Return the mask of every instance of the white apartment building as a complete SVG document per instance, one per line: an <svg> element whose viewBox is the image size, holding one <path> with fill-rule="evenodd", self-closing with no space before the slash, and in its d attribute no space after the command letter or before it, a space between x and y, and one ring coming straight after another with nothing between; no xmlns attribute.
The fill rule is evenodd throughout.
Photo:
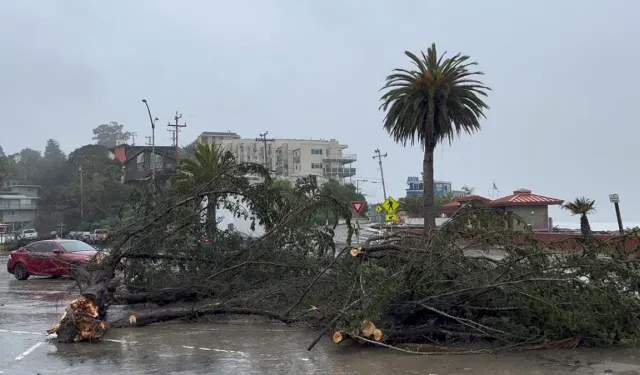
<svg viewBox="0 0 640 375"><path fill-rule="evenodd" d="M293 178L306 176L310 174L341 181L356 174L356 169L351 166L357 159L355 154L348 154L343 151L349 146L341 144L335 139L326 140L320 139L267 139L265 152L265 143L261 140L253 138L244 138L233 132L203 132L198 139L201 143L214 143L233 154L239 162L251 162L265 165L279 177Z"/></svg>

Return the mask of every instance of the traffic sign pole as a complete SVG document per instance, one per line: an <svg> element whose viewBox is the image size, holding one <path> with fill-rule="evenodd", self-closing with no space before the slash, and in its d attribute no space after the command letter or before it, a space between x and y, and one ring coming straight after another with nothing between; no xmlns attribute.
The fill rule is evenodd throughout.
<svg viewBox="0 0 640 375"><path fill-rule="evenodd" d="M619 204L620 198L619 200L619 195L616 193L612 193L614 194L609 194L610 203L613 203L614 205L615 210L619 229L620 234L623 234L624 230L621 215Z"/></svg>

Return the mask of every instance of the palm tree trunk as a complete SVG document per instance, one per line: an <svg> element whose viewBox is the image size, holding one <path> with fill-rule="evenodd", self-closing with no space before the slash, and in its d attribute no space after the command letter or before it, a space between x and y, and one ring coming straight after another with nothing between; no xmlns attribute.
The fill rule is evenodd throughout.
<svg viewBox="0 0 640 375"><path fill-rule="evenodd" d="M425 144L424 148L423 171L423 188L424 210L424 228L425 232L436 227L435 218L436 220L436 208L434 198L434 147L429 147Z"/></svg>
<svg viewBox="0 0 640 375"><path fill-rule="evenodd" d="M207 197L207 233L213 241L213 237L217 229L216 205L217 199L216 194L209 194Z"/></svg>
<svg viewBox="0 0 640 375"><path fill-rule="evenodd" d="M583 236L587 236L591 234L591 230L590 225L588 218L586 214L582 214L580 218L580 222L581 232Z"/></svg>

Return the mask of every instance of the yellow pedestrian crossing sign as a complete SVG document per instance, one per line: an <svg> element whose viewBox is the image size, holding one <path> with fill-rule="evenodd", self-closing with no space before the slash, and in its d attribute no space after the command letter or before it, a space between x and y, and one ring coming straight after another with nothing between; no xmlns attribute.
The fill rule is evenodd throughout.
<svg viewBox="0 0 640 375"><path fill-rule="evenodd" d="M389 196L388 196L386 200L382 203L383 208L387 211L388 214L393 214L398 209L400 205L398 201L396 201L393 197Z"/></svg>
<svg viewBox="0 0 640 375"><path fill-rule="evenodd" d="M397 221L398 219L398 215L394 214L386 214L385 217L386 221Z"/></svg>
<svg viewBox="0 0 640 375"><path fill-rule="evenodd" d="M375 207L375 211L378 213L379 213L385 209L380 205L378 205Z"/></svg>

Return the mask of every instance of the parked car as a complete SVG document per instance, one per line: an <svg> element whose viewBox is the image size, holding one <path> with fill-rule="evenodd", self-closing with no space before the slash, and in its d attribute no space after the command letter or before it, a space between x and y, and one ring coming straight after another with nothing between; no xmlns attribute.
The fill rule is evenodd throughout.
<svg viewBox="0 0 640 375"><path fill-rule="evenodd" d="M90 242L90 236L91 232L85 231L84 232L80 232L77 239L84 242Z"/></svg>
<svg viewBox="0 0 640 375"><path fill-rule="evenodd" d="M34 230L36 229L26 229L19 231L19 232L17 236L17 240L25 240L32 241L37 240L38 237L38 233Z"/></svg>
<svg viewBox="0 0 640 375"><path fill-rule="evenodd" d="M65 275L73 275L77 266L89 261L99 253L94 247L81 241L73 240L58 240L48 240L33 242L15 251L11 252L7 264L7 271L12 274L19 280L25 280L33 275L42 276L52 276L57 277Z"/></svg>
<svg viewBox="0 0 640 375"><path fill-rule="evenodd" d="M97 229L92 232L91 231L89 242L93 244L95 244L99 242L105 241L108 239L109 233L106 229Z"/></svg>

